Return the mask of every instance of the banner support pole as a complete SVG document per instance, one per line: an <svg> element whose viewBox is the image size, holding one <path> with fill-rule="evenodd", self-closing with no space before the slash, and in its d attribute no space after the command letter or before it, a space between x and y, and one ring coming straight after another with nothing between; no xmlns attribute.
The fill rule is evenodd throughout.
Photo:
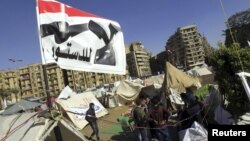
<svg viewBox="0 0 250 141"><path fill-rule="evenodd" d="M49 113L51 113L52 105L51 98L48 85L48 80L47 75L46 66L44 63L42 66L43 70L43 74L45 83L45 90L47 98L47 102L49 110ZM56 139L56 141L63 141L60 129L61 128L57 125L58 126L54 127L54 132Z"/></svg>
<svg viewBox="0 0 250 141"><path fill-rule="evenodd" d="M49 92L48 81L46 69L46 65L44 63L42 66L43 71L43 75L45 84L45 91L47 98L47 105L49 109L49 112L51 110L52 106L51 97Z"/></svg>

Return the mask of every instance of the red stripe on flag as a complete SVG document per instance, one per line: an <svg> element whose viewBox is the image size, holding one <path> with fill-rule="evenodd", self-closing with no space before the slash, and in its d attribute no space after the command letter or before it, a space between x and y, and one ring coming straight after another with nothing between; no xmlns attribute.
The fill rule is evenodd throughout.
<svg viewBox="0 0 250 141"><path fill-rule="evenodd" d="M49 1L45 1L39 0L38 4L39 8L39 14L44 13L57 13L61 11L60 3Z"/></svg>
<svg viewBox="0 0 250 141"><path fill-rule="evenodd" d="M81 10L70 7L67 7L66 5L65 11L68 15L69 16L76 16L91 17L99 17L95 15Z"/></svg>
<svg viewBox="0 0 250 141"><path fill-rule="evenodd" d="M60 13L61 11L61 4L63 4L65 7L65 13L69 16L74 16L91 17L99 17L95 15L78 9L70 7L71 6L67 6L62 3L57 2L55 1L56 2L51 1L47 1L39 0L38 2L39 10L39 14L46 13Z"/></svg>

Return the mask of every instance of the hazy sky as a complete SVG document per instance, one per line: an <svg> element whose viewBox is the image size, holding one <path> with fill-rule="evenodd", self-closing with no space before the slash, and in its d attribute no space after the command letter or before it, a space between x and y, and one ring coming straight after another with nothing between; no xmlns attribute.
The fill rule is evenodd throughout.
<svg viewBox="0 0 250 141"><path fill-rule="evenodd" d="M123 31L125 40L125 44L129 44L134 41L141 41L144 45L146 49L154 54L156 54L164 50L164 47L168 38L175 32L178 27L192 24L196 24L200 33L206 36L210 44L215 47L219 40L224 41L223 31L225 28L225 18L219 0L60 0L61 2L71 6L94 14L103 17L119 22ZM37 29L36 12L35 13L36 0L0 0L0 38L0 70L5 70L27 65L29 64L41 62L40 48ZM250 0L222 0L228 17L236 13L250 8ZM10 62L7 58L20 59L24 62Z"/></svg>

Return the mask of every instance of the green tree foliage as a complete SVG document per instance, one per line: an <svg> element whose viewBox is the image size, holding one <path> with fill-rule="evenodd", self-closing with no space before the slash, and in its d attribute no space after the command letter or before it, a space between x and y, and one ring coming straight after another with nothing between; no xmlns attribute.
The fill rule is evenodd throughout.
<svg viewBox="0 0 250 141"><path fill-rule="evenodd" d="M247 9L247 10L237 13L231 16L228 20L228 22L230 25L231 26L235 27L244 25L249 24L250 24L250 9Z"/></svg>
<svg viewBox="0 0 250 141"><path fill-rule="evenodd" d="M227 108L232 114L237 116L242 114L248 110L249 110L249 103L250 103L247 97L246 93L238 75L235 74L241 72L242 72L242 66L245 72L250 72L250 48L243 48L237 47L237 45L233 47L227 48L222 45L218 44L220 45L219 49L215 51L213 55L209 58L210 65L212 65L215 72L215 79L217 80L220 90L221 94L224 94L226 100L229 101ZM242 63L242 65L241 66L240 59Z"/></svg>
<svg viewBox="0 0 250 141"><path fill-rule="evenodd" d="M207 85L209 84L205 85L200 88L196 91L195 92L195 96L197 96L200 101L203 101L208 94L210 92L208 91L209 85Z"/></svg>
<svg viewBox="0 0 250 141"><path fill-rule="evenodd" d="M11 88L5 89L1 88L0 91L0 97L2 97L2 99L7 98L9 95L10 97L12 93L16 95L18 94L19 90L15 88Z"/></svg>
<svg viewBox="0 0 250 141"><path fill-rule="evenodd" d="M9 89L4 89L0 88L0 97L2 98L3 106L2 108L6 108L7 105L6 100L7 97L10 96L11 92L10 93Z"/></svg>
<svg viewBox="0 0 250 141"><path fill-rule="evenodd" d="M7 89L2 89L1 87L0 91L0 95L2 99L6 98L10 93L9 92Z"/></svg>
<svg viewBox="0 0 250 141"><path fill-rule="evenodd" d="M250 9L247 10L239 13L237 13L233 15L228 19L228 23L231 29L231 34L229 29L226 29L225 33L226 37L225 44L227 47L233 46L232 45L234 41L239 43L241 47L247 47L248 45L247 41L250 40Z"/></svg>

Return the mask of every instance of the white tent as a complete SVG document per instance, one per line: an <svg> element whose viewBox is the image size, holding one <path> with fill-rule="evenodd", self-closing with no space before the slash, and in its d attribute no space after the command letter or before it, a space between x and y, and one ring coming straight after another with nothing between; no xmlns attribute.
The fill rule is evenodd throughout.
<svg viewBox="0 0 250 141"><path fill-rule="evenodd" d="M55 137L53 130L57 125L58 127L59 125L63 141L64 140L84 141L88 141L87 140L82 133L76 130L72 124L65 119L64 118L59 121L48 119L42 117L38 117L36 113L32 112L34 113L27 113L17 114L6 116L0 116L0 124L1 122L0 131L0 140L11 141L43 141L52 141L56 140Z"/></svg>
<svg viewBox="0 0 250 141"><path fill-rule="evenodd" d="M65 100L66 99L57 99L56 101L58 104L62 109L62 110L66 112L70 119L76 127L80 130L84 128L88 123L85 119L85 114L89 107L89 103L91 103L91 102L95 104L95 109L96 115L97 117L101 117L107 114L108 114L108 112L103 106L96 98L93 93L94 92L88 91L90 92L85 92L80 94L72 95L71 96L71 97Z"/></svg>
<svg viewBox="0 0 250 141"><path fill-rule="evenodd" d="M188 71L187 73L192 75L197 76L211 75L212 73L208 68L202 67L204 68L196 68Z"/></svg>

